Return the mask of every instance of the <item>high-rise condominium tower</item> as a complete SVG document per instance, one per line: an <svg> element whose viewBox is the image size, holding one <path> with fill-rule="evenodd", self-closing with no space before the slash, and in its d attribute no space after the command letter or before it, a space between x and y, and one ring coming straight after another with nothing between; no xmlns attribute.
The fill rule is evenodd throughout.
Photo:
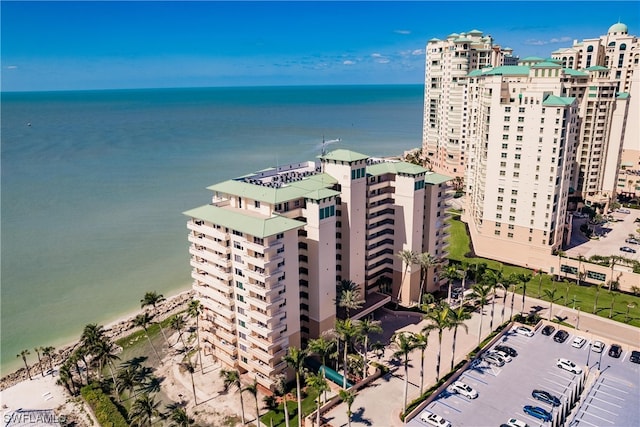
<svg viewBox="0 0 640 427"><path fill-rule="evenodd" d="M290 345L299 347L334 326L336 315L336 282L351 279L359 288L366 305L355 317L366 315L390 300L390 293L406 304L418 301L422 283L429 292L439 286L432 269L421 284L421 270L415 263L406 269L397 254L401 251L428 252L436 258L447 257L445 213L449 178L409 163L376 159L348 150L336 150L320 156L320 162L305 162L271 168L209 186L214 194L210 204L187 211L193 287L204 308L200 325L204 351L229 367L248 373L266 388L273 388L276 375L287 368L282 359Z"/></svg>
<svg viewBox="0 0 640 427"><path fill-rule="evenodd" d="M452 33L444 40L432 39L427 42L426 50L423 133L423 154L428 159L433 170L450 176L463 176L468 134L465 125L468 113L466 80L469 72L487 67L494 67L507 64L513 64L516 59L511 56L512 50L495 45L492 37L477 30L473 30L467 33Z"/></svg>

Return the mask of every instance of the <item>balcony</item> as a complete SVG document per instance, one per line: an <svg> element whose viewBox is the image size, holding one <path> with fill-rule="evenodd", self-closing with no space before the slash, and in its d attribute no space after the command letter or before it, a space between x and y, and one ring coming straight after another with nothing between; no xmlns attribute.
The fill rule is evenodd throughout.
<svg viewBox="0 0 640 427"><path fill-rule="evenodd" d="M233 304L233 300L230 298L229 294L225 294L213 288L207 286L197 285L194 286L194 290L204 297L203 300L209 299L218 304L215 305L230 306Z"/></svg>
<svg viewBox="0 0 640 427"><path fill-rule="evenodd" d="M200 245L212 250L225 254L229 254L231 248L225 244L228 242L224 241L220 242L207 237L205 235L201 235L188 234L188 241L194 244Z"/></svg>
<svg viewBox="0 0 640 427"><path fill-rule="evenodd" d="M237 341L237 338L235 334L228 331L220 327L218 327L215 332L216 336L220 342L224 347L228 347L227 351L231 351L230 348L234 349L235 352L235 345Z"/></svg>
<svg viewBox="0 0 640 427"><path fill-rule="evenodd" d="M252 333L247 338L250 343L254 345L259 347L266 352L269 352L279 346L282 348L287 347L288 343L288 336L283 336L277 339L271 340L264 338Z"/></svg>
<svg viewBox="0 0 640 427"><path fill-rule="evenodd" d="M235 355L230 355L227 353L216 348L214 352L216 357L227 365L233 367L237 366L237 356Z"/></svg>
<svg viewBox="0 0 640 427"><path fill-rule="evenodd" d="M187 228L192 231L196 233L200 233L209 236L222 240L227 240L227 235L223 232L210 225L206 225L202 221L198 220L192 220L187 223ZM198 224L199 221L202 224Z"/></svg>
<svg viewBox="0 0 640 427"><path fill-rule="evenodd" d="M229 268L225 270L215 264L211 264L203 260L201 262L193 258L190 260L190 264L193 268L202 270L206 272L210 275L215 277L225 282L228 282L232 280L232 274Z"/></svg>
<svg viewBox="0 0 640 427"><path fill-rule="evenodd" d="M226 254L217 253L213 251L205 249L198 249L193 245L189 247L189 252L193 257L206 260L208 263L217 265L223 268L227 268L231 267L231 260L227 259Z"/></svg>

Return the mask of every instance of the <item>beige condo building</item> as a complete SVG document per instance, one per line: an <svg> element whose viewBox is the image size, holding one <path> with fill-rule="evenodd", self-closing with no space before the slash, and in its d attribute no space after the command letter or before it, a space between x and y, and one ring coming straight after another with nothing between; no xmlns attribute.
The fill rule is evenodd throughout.
<svg viewBox="0 0 640 427"><path fill-rule="evenodd" d="M336 282L347 278L359 286L366 301L361 317L390 301L390 296L380 292L381 277L391 280L391 294L396 296L402 285L402 303L408 304L419 299L420 269L413 266L403 278L403 263L396 254L400 251L428 252L439 259L447 256L445 203L450 196L449 178L409 163L374 158L342 148L320 156L318 162L305 162L270 168L210 186L213 196L211 203L185 212L188 222L193 287L204 308L200 325L204 351L229 367L251 373L263 387L273 389L275 376L287 368L281 360L289 346L304 346L308 340L333 327L336 316ZM436 290L440 283L431 270L426 281L428 291Z"/></svg>
<svg viewBox="0 0 640 427"><path fill-rule="evenodd" d="M606 35L574 42L572 47L558 49L551 54L564 67L589 74L589 81L569 90L569 95L581 98L580 110L582 125L577 157L578 167L575 185L577 193L589 203L605 205L619 193L637 193L640 189L640 126L635 125L635 121L640 115L640 43L637 37L628 33L628 27L622 23L616 23L609 28Z"/></svg>
<svg viewBox="0 0 640 427"><path fill-rule="evenodd" d="M453 33L443 40L435 38L428 41L426 48L423 131L423 156L428 159L433 170L450 176L463 176L465 171L466 151L468 136L466 124L469 112L467 107L468 97L466 81L469 73L474 70L505 65L514 65L517 60L512 54L512 49L498 47L490 35L484 35L481 31L473 30L467 33Z"/></svg>

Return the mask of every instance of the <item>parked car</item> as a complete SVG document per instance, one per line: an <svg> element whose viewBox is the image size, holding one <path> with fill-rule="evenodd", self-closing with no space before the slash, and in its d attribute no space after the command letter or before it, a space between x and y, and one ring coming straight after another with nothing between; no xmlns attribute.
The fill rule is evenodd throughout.
<svg viewBox="0 0 640 427"><path fill-rule="evenodd" d="M433 413L428 410L424 410L420 415L420 419L424 422L430 425L437 427L452 427L451 423L445 419L441 416Z"/></svg>
<svg viewBox="0 0 640 427"><path fill-rule="evenodd" d="M624 242L628 243L633 244L640 244L640 240L639 240L635 238L628 238L624 240L626 241Z"/></svg>
<svg viewBox="0 0 640 427"><path fill-rule="evenodd" d="M567 331L563 330L558 330L554 336L553 338L555 342L562 343L564 343L568 337L569 335L569 333Z"/></svg>
<svg viewBox="0 0 640 427"><path fill-rule="evenodd" d="M500 351L512 357L517 357L518 355L517 351L511 347L504 345L498 345L494 347L495 350Z"/></svg>
<svg viewBox="0 0 640 427"><path fill-rule="evenodd" d="M552 420L552 414L540 407L530 405L526 405L523 409L525 413L541 420L548 422Z"/></svg>
<svg viewBox="0 0 640 427"><path fill-rule="evenodd" d="M519 326L515 328L512 330L518 334L523 335L528 337L532 337L534 334L534 332L529 328L525 326Z"/></svg>
<svg viewBox="0 0 640 427"><path fill-rule="evenodd" d="M628 209L624 208L620 208L616 210L616 212L624 214L629 214L632 212Z"/></svg>
<svg viewBox="0 0 640 427"><path fill-rule="evenodd" d="M629 360L634 363L640 363L640 351L634 350L633 350L630 355Z"/></svg>
<svg viewBox="0 0 640 427"><path fill-rule="evenodd" d="M586 341L586 339L585 338L580 336L576 336L573 341L571 345L576 348L582 348L584 345Z"/></svg>
<svg viewBox="0 0 640 427"><path fill-rule="evenodd" d="M461 381L455 381L449 386L447 390L452 393L456 393L470 399L474 399L478 397L478 392L474 389L465 383Z"/></svg>
<svg viewBox="0 0 640 427"><path fill-rule="evenodd" d="M595 341L592 346L591 349L593 351L597 353L602 353L605 347L605 345L603 342L599 341Z"/></svg>
<svg viewBox="0 0 640 427"><path fill-rule="evenodd" d="M574 363L567 359L562 358L558 358L556 363L557 367L566 370L575 374L581 374L582 372L582 368L581 368ZM639 358L640 356L640 351L639 353Z"/></svg>
<svg viewBox="0 0 640 427"><path fill-rule="evenodd" d="M490 350L488 353L492 354L500 358L505 362L508 363L512 361L512 358L507 354L501 351L497 350Z"/></svg>
<svg viewBox="0 0 640 427"><path fill-rule="evenodd" d="M550 336L555 330L555 327L552 325L547 325L541 330L542 334L546 336Z"/></svg>
<svg viewBox="0 0 640 427"><path fill-rule="evenodd" d="M532 397L545 403L549 404L553 406L560 406L560 399L556 396L544 390L533 390L532 395Z"/></svg>
<svg viewBox="0 0 640 427"><path fill-rule="evenodd" d="M487 353L482 356L482 360L483 360L492 365L494 365L500 367L504 366L505 362L501 358L494 354Z"/></svg>
<svg viewBox="0 0 640 427"><path fill-rule="evenodd" d="M528 427L528 424L523 421L520 420L515 418L511 418L507 421L507 425L510 427Z"/></svg>
<svg viewBox="0 0 640 427"><path fill-rule="evenodd" d="M622 246L624 247L620 247L620 251L622 251L628 253L636 253L636 250L627 246Z"/></svg>
<svg viewBox="0 0 640 427"><path fill-rule="evenodd" d="M609 356L614 358L618 358L621 356L622 350L621 346L617 344L612 344L610 347L608 354Z"/></svg>

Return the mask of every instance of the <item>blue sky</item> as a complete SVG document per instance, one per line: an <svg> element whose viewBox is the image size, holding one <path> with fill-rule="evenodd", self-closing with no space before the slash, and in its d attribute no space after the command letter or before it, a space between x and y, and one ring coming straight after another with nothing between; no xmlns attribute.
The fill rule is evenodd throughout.
<svg viewBox="0 0 640 427"><path fill-rule="evenodd" d="M2 0L1 5L1 36L2 91L17 91L173 87L335 84L421 84L424 76L424 47L430 38L477 29L493 36L497 44L511 47L518 56L547 56L557 48L570 46L573 40L594 37L605 34L609 26L619 21L628 25L631 34L640 35L640 7L637 1L609 2L603 1L495 2L479 1L345 2L339 1L317 2L88 2L13 2Z"/></svg>

